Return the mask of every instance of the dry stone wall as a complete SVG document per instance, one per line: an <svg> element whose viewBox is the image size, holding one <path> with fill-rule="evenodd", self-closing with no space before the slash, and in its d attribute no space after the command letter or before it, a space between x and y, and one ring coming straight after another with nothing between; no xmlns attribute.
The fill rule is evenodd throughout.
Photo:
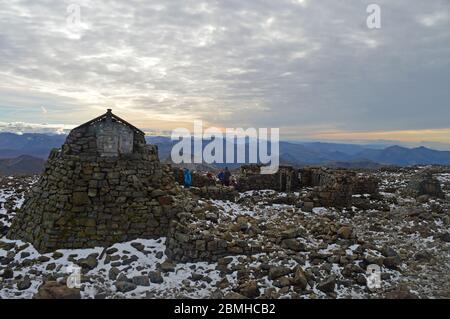
<svg viewBox="0 0 450 319"><path fill-rule="evenodd" d="M252 233L243 234L242 227L247 227L248 221L244 220L233 223L222 223L219 218L216 212L203 208L194 209L193 214L177 214L177 217L171 222L166 243L166 253L168 257L175 261L182 262L215 261L222 257L233 255L249 255L262 252L261 244L251 238L256 234ZM238 218L244 219L249 217L242 216ZM253 229L252 232L257 231Z"/></svg>
<svg viewBox="0 0 450 319"><path fill-rule="evenodd" d="M135 153L141 153L142 147L145 147L146 143L144 135L136 133L130 128L117 122L109 121L100 122L96 125L90 125L82 126L70 132L62 149L63 154L89 156L117 156L123 154L129 155Z"/></svg>
<svg viewBox="0 0 450 319"><path fill-rule="evenodd" d="M251 190L264 190L268 189L285 192L293 191L299 189L300 184L297 171L291 166L280 166L278 172L275 174L260 174L260 166L256 165L242 165L241 171L236 188L238 191L243 192Z"/></svg>
<svg viewBox="0 0 450 319"><path fill-rule="evenodd" d="M312 187L313 189L309 195L309 201L314 203L313 206L338 207L346 207L352 204L353 195L358 194L369 194L374 195L378 193L378 187L379 183L378 179L368 175L362 175L346 170L338 170L313 167L315 168L307 168L300 170L301 181L302 187ZM307 205L311 206L311 202Z"/></svg>
<svg viewBox="0 0 450 319"><path fill-rule="evenodd" d="M355 181L353 189L353 193L356 194L365 194L374 195L378 194L379 190L379 179L373 176L364 175L360 175L355 178Z"/></svg>
<svg viewBox="0 0 450 319"><path fill-rule="evenodd" d="M160 166L154 149L149 148L148 158L135 159L123 158L118 159L98 158L94 162L90 159L72 155L53 154L42 177L32 191L11 227L8 237L31 242L39 251L49 251L60 248L80 248L109 245L118 242L131 240L137 238L149 238L165 236L171 219L177 210L172 197L176 191L167 168Z"/></svg>

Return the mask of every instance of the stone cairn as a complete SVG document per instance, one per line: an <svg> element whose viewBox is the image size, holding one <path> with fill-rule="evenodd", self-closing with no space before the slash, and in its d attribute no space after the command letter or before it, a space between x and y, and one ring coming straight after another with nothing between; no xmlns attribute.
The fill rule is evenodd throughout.
<svg viewBox="0 0 450 319"><path fill-rule="evenodd" d="M109 109L106 114L80 126L71 132L62 148L53 150L50 155L44 172L27 197L21 209L13 221L7 237L32 243L39 252L47 252L62 248L85 248L99 246L108 246L114 243L132 240L138 238L155 238L165 236L172 218L183 209L180 201L175 201L173 195L177 194L179 189L172 176L171 168L160 164L157 147L146 143L143 132L113 114Z"/></svg>

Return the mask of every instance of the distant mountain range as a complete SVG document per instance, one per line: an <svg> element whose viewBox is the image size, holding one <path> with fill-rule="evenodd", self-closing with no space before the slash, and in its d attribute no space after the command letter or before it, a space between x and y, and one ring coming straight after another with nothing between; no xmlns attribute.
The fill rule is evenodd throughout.
<svg viewBox="0 0 450 319"><path fill-rule="evenodd" d="M47 159L48 156L52 148L60 147L64 142L66 138L66 135L51 135L35 133L28 133L20 135L13 133L0 133L0 158L11 158L23 155L29 155L41 158Z"/></svg>
<svg viewBox="0 0 450 319"><path fill-rule="evenodd" d="M334 143L312 142L297 143L280 141L280 162L299 166L312 165L324 165L336 167L361 168L372 168L389 165L401 166L422 165L450 165L450 151L438 151L423 147L411 148L396 146L383 147L379 145L363 145ZM175 142L166 137L148 137L150 143L158 145L161 159L169 158L172 147ZM205 141L204 145L209 142Z"/></svg>
<svg viewBox="0 0 450 319"><path fill-rule="evenodd" d="M450 151L438 151L424 147L410 148L395 146L383 147L379 145L365 145L334 143L312 142L291 142L281 141L280 146L280 163L289 164L298 166L311 165L325 165L335 167L360 168L376 168L382 165L391 165L402 166L435 164L442 165L450 165ZM41 171L43 163L42 159L46 160L52 148L60 147L65 141L66 135L52 135L33 133L20 135L13 133L0 133L0 159L3 159L0 165L0 171L15 172ZM149 143L158 145L161 160L166 162L170 161L170 154L172 147L175 143L167 137L151 136L146 138ZM209 141L204 141L205 146ZM233 167L239 165L227 165Z"/></svg>
<svg viewBox="0 0 450 319"><path fill-rule="evenodd" d="M42 172L43 168L44 168L45 160L41 158L37 158L32 156L27 155L23 155L12 159L0 159L0 176L9 175L19 175L23 174L25 175L32 174L36 174Z"/></svg>

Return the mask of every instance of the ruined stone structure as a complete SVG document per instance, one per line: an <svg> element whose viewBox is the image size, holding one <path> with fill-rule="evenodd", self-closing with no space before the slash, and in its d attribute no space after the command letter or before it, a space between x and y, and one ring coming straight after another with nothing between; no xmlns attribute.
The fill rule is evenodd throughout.
<svg viewBox="0 0 450 319"><path fill-rule="evenodd" d="M417 197L425 195L432 197L441 198L445 198L445 194L442 190L440 183L437 179L433 177L432 172L425 172L412 177L407 186L406 193L413 197Z"/></svg>
<svg viewBox="0 0 450 319"><path fill-rule="evenodd" d="M335 169L330 169L319 167L302 168L299 172L302 187L313 187L309 197L315 206L336 207L343 207L351 205L352 201L353 194L368 194L373 195L378 193L378 185L379 181L371 176L359 175L351 171Z"/></svg>
<svg viewBox="0 0 450 319"><path fill-rule="evenodd" d="M366 194L373 195L378 194L379 190L379 179L376 178L372 176L364 175L360 174L355 177L355 179L353 189L353 194Z"/></svg>
<svg viewBox="0 0 450 319"><path fill-rule="evenodd" d="M354 181L351 175L345 174L320 174L320 182L319 186L315 186L312 192L311 196L316 205L328 207L344 207L350 205L352 200L353 190L353 183Z"/></svg>
<svg viewBox="0 0 450 319"><path fill-rule="evenodd" d="M106 114L76 128L71 132L62 148L52 151L43 174L28 196L13 222L8 235L12 239L20 239L33 244L39 251L46 252L61 248L81 248L110 245L114 243L139 238L151 238L165 236L171 219L181 208L176 206L171 195L177 192L170 167L163 166L159 163L157 146L147 145L143 132L113 114L109 109Z"/></svg>
<svg viewBox="0 0 450 319"><path fill-rule="evenodd" d="M309 167L297 170L290 166L280 166L278 173L271 175L264 175L260 174L260 166L256 165L246 165L241 167L240 176L238 180L237 190L241 191L270 189L278 191L287 192L297 191L304 187L312 188L311 192L307 199L307 206L345 207L351 205L353 194L374 194L378 193L378 180L368 175L359 174L346 170L332 169L320 167Z"/></svg>
<svg viewBox="0 0 450 319"><path fill-rule="evenodd" d="M261 170L260 171L261 165L244 165L242 166L236 189L242 192L250 190L260 190L269 189L284 192L290 192L299 188L300 184L297 172L292 166L280 166L278 172L275 174L260 174Z"/></svg>

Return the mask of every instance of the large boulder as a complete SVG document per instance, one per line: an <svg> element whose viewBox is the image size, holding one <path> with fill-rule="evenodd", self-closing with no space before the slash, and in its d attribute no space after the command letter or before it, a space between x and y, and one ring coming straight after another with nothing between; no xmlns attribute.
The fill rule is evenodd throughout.
<svg viewBox="0 0 450 319"><path fill-rule="evenodd" d="M81 299L80 289L73 288L69 288L65 285L59 283L55 281L48 281L43 284L39 287L38 292L34 295L33 299Z"/></svg>

